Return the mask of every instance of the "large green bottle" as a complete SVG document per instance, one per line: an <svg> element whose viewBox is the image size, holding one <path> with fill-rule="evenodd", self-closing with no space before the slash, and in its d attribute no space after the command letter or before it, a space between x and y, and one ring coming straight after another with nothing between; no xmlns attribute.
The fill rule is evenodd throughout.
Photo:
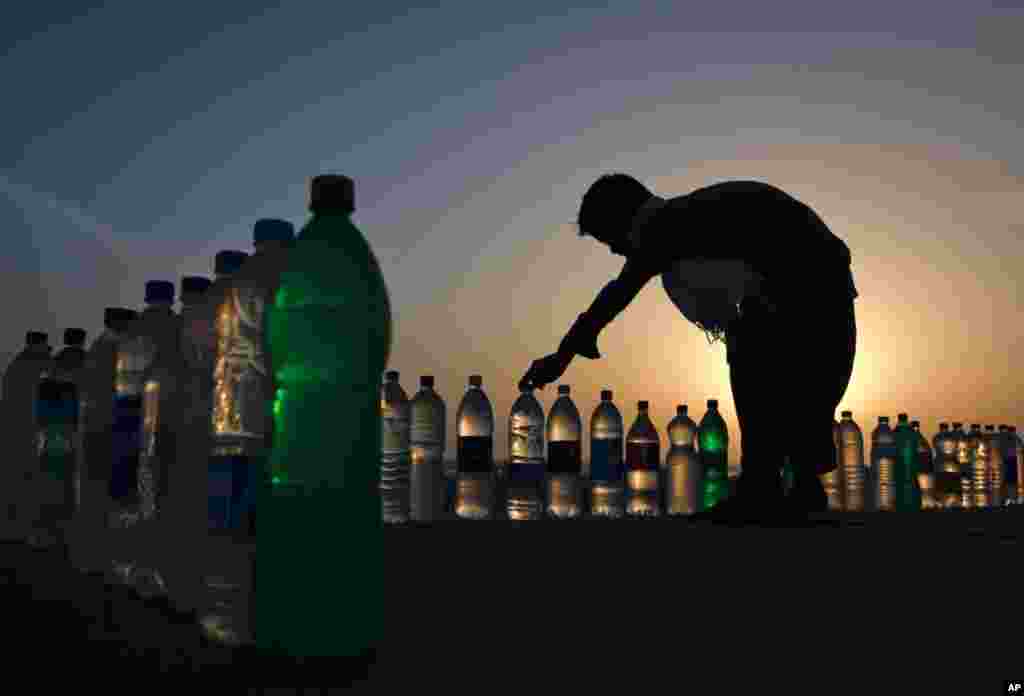
<svg viewBox="0 0 1024 696"><path fill-rule="evenodd" d="M908 414L902 413L898 415L898 424L893 433L896 445L896 453L893 477L895 509L900 512L911 511L917 511L921 509L921 492L917 481L918 465L918 451L919 443L918 434L910 426Z"/></svg>
<svg viewBox="0 0 1024 696"><path fill-rule="evenodd" d="M728 433L726 424L718 409L718 401L713 399L707 402L707 410L698 427L699 456L703 472L703 489L702 510L709 510L728 497Z"/></svg>
<svg viewBox="0 0 1024 696"><path fill-rule="evenodd" d="M264 316L274 383L272 446L257 504L261 520L255 571L255 639L260 650L280 651L292 657L356 656L375 648L383 638L383 531L379 494L379 456L381 445L379 382L388 360L391 341L391 313L387 289L373 251L350 217L355 208L353 181L342 175L315 176L311 188L310 219L301 231L283 271L272 304Z"/></svg>

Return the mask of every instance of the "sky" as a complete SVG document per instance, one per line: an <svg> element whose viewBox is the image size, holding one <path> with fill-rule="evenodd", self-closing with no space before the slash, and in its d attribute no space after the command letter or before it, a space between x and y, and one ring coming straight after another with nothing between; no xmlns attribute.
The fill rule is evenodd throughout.
<svg viewBox="0 0 1024 696"><path fill-rule="evenodd" d="M97 336L105 306L141 307L145 280L211 274L218 249L251 250L251 225L262 216L287 218L300 227L307 218L308 180L319 173L343 173L356 180L356 222L378 256L394 310L391 364L411 398L422 374L433 374L448 407L448 452L454 454L454 416L470 374L479 373L496 412L496 455L506 453L508 413L529 362L553 351L572 322L621 268L622 259L572 228L584 190L602 173L626 171L666 198L727 179L758 179L777 185L811 206L850 247L857 287L858 351L851 384L842 403L868 435L880 416L908 412L931 438L940 421L1024 424L1024 337L1021 268L1024 233L1024 95L1018 87L1024 56L1024 11L1018 2L651 2L563 4L521 0L515 3L302 3L37 3L24 6L0 24L0 82L7 90L0 140L0 289L9 300L0 338L2 363L23 347L26 330L47 330L56 349L64 327L80 326ZM699 421L708 399L718 398L730 432L730 458L736 463L740 446L724 350L678 314L655 279L600 336L601 360L576 359L564 376L587 427L602 388L610 388L629 428L643 399L662 435L679 402ZM556 384L537 394L550 409ZM800 415L780 414L780 428Z"/></svg>

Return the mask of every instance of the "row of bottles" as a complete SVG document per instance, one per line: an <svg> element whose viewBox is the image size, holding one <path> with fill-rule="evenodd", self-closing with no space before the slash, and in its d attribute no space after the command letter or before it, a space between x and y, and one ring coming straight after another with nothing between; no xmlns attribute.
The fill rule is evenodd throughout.
<svg viewBox="0 0 1024 696"><path fill-rule="evenodd" d="M650 418L648 401L639 401L637 417L627 434L610 390L604 390L590 421L590 477L584 479L582 455L582 421L568 385L559 385L557 397L545 419L544 410L531 389L522 389L509 414L506 470L497 477L493 450L494 414L480 375L472 375L455 417L457 433L456 474L449 483L443 476L446 406L435 390L433 376L420 377L420 388L411 401L399 383L399 372L387 371L381 390L381 431L380 488L383 521L390 524L436 518L449 500L455 516L467 519L495 518L496 485L504 485L505 516L513 520L578 518L586 511L601 517L654 516L664 513L686 515L713 507L728 496L728 432L715 400L708 400L708 410L699 426L689 417L687 406L678 405L676 417L668 424L669 451L662 461L658 433Z"/></svg>
<svg viewBox="0 0 1024 696"><path fill-rule="evenodd" d="M381 527L377 502L362 493L377 476L362 464L381 450L376 382L388 359L391 339L389 299L375 257L350 217L354 209L354 185L346 176L315 176L310 193L310 219L297 239L291 222L262 218L253 227L254 254L225 249L215 256L213 279L188 276L180 281L180 311L174 312L175 284L160 279L146 282L143 309L106 308L103 331L86 350L83 330L68 329L65 348L54 357L45 333L28 332L25 348L3 374L3 414L9 454L0 477L0 520L4 536L67 546L68 531L82 529L97 538L128 539L127 530L166 530L185 559L210 532L255 540L256 509L274 519L262 539L258 574L265 598L294 596L295 577L330 577L316 554L296 553L298 539L317 545L323 525L311 521L344 510L367 543L347 554L359 573L347 572L351 589L362 597L362 620L347 606L324 610L323 597L304 584L302 601L322 604L313 612L267 600L260 605L261 636L277 647L305 655L330 645L325 654L354 654L382 630L372 600L384 568L372 536ZM125 578L143 571L134 543L107 542L94 558L84 551L86 564L101 563ZM352 419L352 436L342 443L342 466L337 463L339 441L334 414L339 409ZM179 573L180 588L194 584L188 558L176 567L170 562L160 572ZM342 622L355 628L338 633ZM353 306L352 296L368 299Z"/></svg>
<svg viewBox="0 0 1024 696"><path fill-rule="evenodd" d="M962 423L942 424L932 443L921 433L919 421L911 421L905 412L898 415L896 428L891 427L889 417L881 415L870 439L871 459L865 463L863 436L850 411L844 411L834 430L838 461L836 470L823 479L832 510L859 511L901 511L925 509L980 508L997 506L1016 501L1021 495L1022 441L1012 426L1000 425L998 433L991 424L982 432L980 424L972 425L971 432L964 432Z"/></svg>

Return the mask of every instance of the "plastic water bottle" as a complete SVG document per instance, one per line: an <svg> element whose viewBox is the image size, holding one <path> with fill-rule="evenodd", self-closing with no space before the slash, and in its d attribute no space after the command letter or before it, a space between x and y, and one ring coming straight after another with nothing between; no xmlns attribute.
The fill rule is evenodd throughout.
<svg viewBox="0 0 1024 696"><path fill-rule="evenodd" d="M546 426L546 437L548 450L547 467L548 482L547 489L547 516L558 519L579 518L583 512L579 494L579 480L582 473L581 417L571 398L569 385L559 385L557 398L549 411Z"/></svg>
<svg viewBox="0 0 1024 696"><path fill-rule="evenodd" d="M701 462L704 476L703 487L703 509L709 510L728 496L728 433L725 421L719 413L717 400L712 399L707 402L707 410L698 427L698 434Z"/></svg>
<svg viewBox="0 0 1024 696"><path fill-rule="evenodd" d="M482 388L482 376L473 374L469 379L469 386L457 410L456 418L457 442L457 480L455 502L455 514L460 518L478 520L491 518L493 514L494 482L493 441L494 422L492 406Z"/></svg>
<svg viewBox="0 0 1024 696"><path fill-rule="evenodd" d="M609 390L602 390L600 395L601 401L593 413L590 424L590 483L591 497L590 511L593 516L607 518L621 518L625 513L624 495L625 473L623 457L623 446L624 426L621 414L613 402L613 392Z"/></svg>
<svg viewBox="0 0 1024 696"><path fill-rule="evenodd" d="M78 396L75 384L50 377L41 381L36 402L37 467L28 496L32 508L35 513L31 522L30 544L44 546L65 544L65 526L72 519L74 490L71 483L75 460L74 444L78 413Z"/></svg>
<svg viewBox="0 0 1024 696"><path fill-rule="evenodd" d="M407 395L400 385L398 371L387 371L381 391L381 411L382 435L380 492L382 507L382 518L385 524L398 524L407 522L409 517L410 422L410 405Z"/></svg>
<svg viewBox="0 0 1024 696"><path fill-rule="evenodd" d="M862 431L852 417L852 411L842 411L839 426L839 462L844 488L844 510L848 512L865 512L867 504L867 473L865 465L864 442Z"/></svg>
<svg viewBox="0 0 1024 696"><path fill-rule="evenodd" d="M959 507L959 469L956 458L956 442L948 423L940 423L938 432L933 439L932 444L934 455L934 467L936 474L937 493L938 503L943 509L953 509Z"/></svg>
<svg viewBox="0 0 1024 696"><path fill-rule="evenodd" d="M921 494L921 508L925 510L931 510L936 508L938 504L936 494L936 480L932 448L927 439L920 431L920 421L914 420L909 423L911 428L916 434L918 442L916 470L918 486Z"/></svg>
<svg viewBox="0 0 1024 696"><path fill-rule="evenodd" d="M889 416L879 416L878 425L872 433L871 452L872 496L873 500L872 509L879 511L894 511L896 503L895 490L896 480L894 479L897 453L894 433L889 424Z"/></svg>
<svg viewBox="0 0 1024 696"><path fill-rule="evenodd" d="M844 489L842 471L839 465L839 452L840 448L839 435L839 425L838 421L834 421L833 428L833 440L835 448L837 468L821 475L821 480L828 499L828 509L831 511L842 511L844 508Z"/></svg>
<svg viewBox="0 0 1024 696"><path fill-rule="evenodd" d="M231 395L224 403L224 411L218 413L214 435L217 446L230 448L237 454L233 479L232 525L255 535L256 491L263 480L273 431L272 418L267 406L274 392L267 342L264 333L266 308L271 303L280 283L280 276L288 261L288 255L295 242L295 227L288 221L275 218L261 218L253 224L252 236L254 251L230 276L225 287L230 320L226 353L222 356L223 375L214 385L216 392Z"/></svg>
<svg viewBox="0 0 1024 696"><path fill-rule="evenodd" d="M110 307L104 310L104 330L92 343L86 353L83 384L80 393L80 414L84 445L77 454L77 469L82 472L81 498L78 517L75 524L90 541L78 548L86 554L75 564L91 571L105 570L106 561L99 552L93 535L102 535L112 511L112 502L110 498L114 396L118 389L115 382L117 375L117 348L121 338L129 329L138 316L136 310Z"/></svg>
<svg viewBox="0 0 1024 696"><path fill-rule="evenodd" d="M5 465L0 468L0 494L2 502L0 517L4 527L0 532L1 537L24 539L29 533L30 518L36 514L32 508L26 505L26 499L38 461L35 403L41 381L51 375L54 367L45 332L31 331L26 334L26 346L9 364L3 375L3 410L5 433Z"/></svg>
<svg viewBox="0 0 1024 696"><path fill-rule="evenodd" d="M433 375L420 376L420 388L410 403L410 453L411 457L410 480L410 517L417 521L432 521L440 517L445 493L443 467L445 445L446 405L434 388L435 381Z"/></svg>
<svg viewBox="0 0 1024 696"><path fill-rule="evenodd" d="M971 501L971 507L981 509L989 506L988 473L988 464L989 456L982 429L980 424L971 424L970 430L967 434L968 471L970 479Z"/></svg>
<svg viewBox="0 0 1024 696"><path fill-rule="evenodd" d="M1016 426L1010 425L1009 432L1012 437L1012 447L1015 452L1014 458L1016 463L1016 499L1019 504L1024 504L1024 437L1018 435Z"/></svg>
<svg viewBox="0 0 1024 696"><path fill-rule="evenodd" d="M353 657L384 639L384 544L378 488L381 441L380 379L388 362L391 344L391 309L387 289L373 250L350 217L355 209L354 183L347 177L330 175L313 178L310 205L312 213L291 250L272 303L265 313L265 331L274 381L272 453L257 504L261 522L254 576L260 599L255 610L257 648L278 649L291 656L327 655ZM343 528L346 541L342 553L331 553ZM344 577L344 591L339 592L338 578Z"/></svg>
<svg viewBox="0 0 1024 696"><path fill-rule="evenodd" d="M215 428L218 418L223 426L225 413L230 411L229 404L221 402L215 411L214 404L215 385L224 385L224 362L217 359L227 353L230 343L233 313L230 292L230 279L248 258L246 252L223 249L214 256L214 281L206 287L198 304L183 306L181 321L181 348L183 357L181 431L177 446L175 476L180 485L175 487L175 525L186 538L205 539L210 528L223 530L229 518L234 462L230 442L221 448L215 447ZM231 391L222 387L218 392L218 400L231 399Z"/></svg>
<svg viewBox="0 0 1024 696"><path fill-rule="evenodd" d="M82 423L82 396L86 379L86 354L85 344L87 332L80 328L69 328L64 331L64 346L55 357L55 378L61 382L75 386L76 403L74 407L77 417L71 437L72 453L68 479L65 484L68 488L65 495L69 496L70 514L74 518L81 504L82 472L78 465L84 445L84 432L81 427Z"/></svg>
<svg viewBox="0 0 1024 696"><path fill-rule="evenodd" d="M1002 507L1003 479L1003 466L1002 451L999 438L994 425L986 425L984 437L985 443L985 449L988 455L987 463L987 489L990 507Z"/></svg>
<svg viewBox="0 0 1024 696"><path fill-rule="evenodd" d="M1024 455L1024 444L1018 435L1015 426L1009 425L1007 430L1006 461L1008 498L1019 504L1024 502Z"/></svg>
<svg viewBox="0 0 1024 696"><path fill-rule="evenodd" d="M626 443L627 511L628 516L643 517L655 517L661 514L659 503L658 478L660 467L660 443L658 434L649 416L647 401L638 401L638 414L627 435Z"/></svg>
<svg viewBox="0 0 1024 696"><path fill-rule="evenodd" d="M896 455L893 476L894 486L895 510L903 512L921 510L921 493L917 478L918 448L918 433L914 432L910 426L908 413L900 413L898 417L897 426L893 433L896 446Z"/></svg>
<svg viewBox="0 0 1024 696"><path fill-rule="evenodd" d="M966 509L973 507L973 497L971 491L972 487L971 456L968 435L964 430L962 422L954 422L952 434L955 446L957 468L959 479L958 491L960 499L959 508Z"/></svg>
<svg viewBox="0 0 1024 696"><path fill-rule="evenodd" d="M507 514L510 520L534 520L543 518L544 508L544 490L546 477L544 453L545 417L542 405L535 397L531 388L522 388L519 396L512 406L508 423L508 475Z"/></svg>
<svg viewBox="0 0 1024 696"><path fill-rule="evenodd" d="M121 338L118 345L117 369L118 373L114 407L113 457L111 475L111 497L115 504L115 517L110 522L116 527L133 524L140 518L144 501L150 499L156 489L155 472L147 468L140 469L141 458L144 405L144 381L146 373L160 351L172 349L177 327L177 318L172 309L174 298L174 284L166 281L147 281L145 288L145 307L131 327Z"/></svg>
<svg viewBox="0 0 1024 696"><path fill-rule="evenodd" d="M667 426L669 449L665 461L665 507L668 514L674 516L695 514L701 510L703 473L696 447L698 431L696 423L689 418L687 405L677 405L676 415Z"/></svg>

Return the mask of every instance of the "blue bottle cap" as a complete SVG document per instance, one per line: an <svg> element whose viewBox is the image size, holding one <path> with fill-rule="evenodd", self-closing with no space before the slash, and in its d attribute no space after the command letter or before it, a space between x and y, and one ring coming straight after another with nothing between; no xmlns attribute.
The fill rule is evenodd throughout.
<svg viewBox="0 0 1024 696"><path fill-rule="evenodd" d="M253 240L255 246L266 242L289 242L295 239L295 231L292 223L282 219L267 218L256 221L253 230Z"/></svg>
<svg viewBox="0 0 1024 696"><path fill-rule="evenodd" d="M248 255L244 252L236 250L224 250L216 253L214 268L215 274L220 275L229 275L237 271L244 263L248 259Z"/></svg>
<svg viewBox="0 0 1024 696"><path fill-rule="evenodd" d="M86 331L81 328L69 328L64 331L64 343L69 346L81 346L85 343L86 337Z"/></svg>
<svg viewBox="0 0 1024 696"><path fill-rule="evenodd" d="M181 279L180 287L182 296L189 294L202 294L209 288L212 282L209 278L198 276L186 276Z"/></svg>
<svg viewBox="0 0 1024 696"><path fill-rule="evenodd" d="M173 282L158 280L146 281L145 288L145 303L149 304L160 302L166 302L173 303L175 290Z"/></svg>

